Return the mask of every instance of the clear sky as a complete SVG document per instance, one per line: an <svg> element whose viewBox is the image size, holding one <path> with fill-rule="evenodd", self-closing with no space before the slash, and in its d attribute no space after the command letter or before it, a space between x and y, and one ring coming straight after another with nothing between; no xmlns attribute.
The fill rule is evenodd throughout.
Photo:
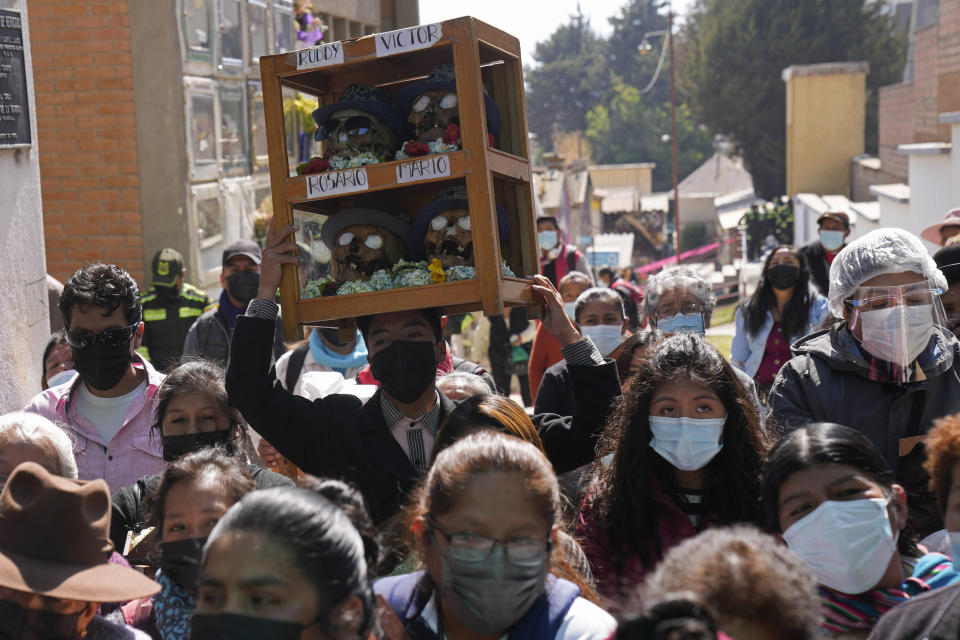
<svg viewBox="0 0 960 640"><path fill-rule="evenodd" d="M577 0L419 0L421 23L435 22L468 15L475 17L519 38L521 45L523 62L527 65L533 65L532 53L537 42L545 39L559 26L567 22L570 15L576 14ZM605 35L611 32L607 17L617 14L626 0L583 0L579 3L585 15L589 17L592 28ZM674 9L679 14L684 14L694 0L674 0Z"/></svg>

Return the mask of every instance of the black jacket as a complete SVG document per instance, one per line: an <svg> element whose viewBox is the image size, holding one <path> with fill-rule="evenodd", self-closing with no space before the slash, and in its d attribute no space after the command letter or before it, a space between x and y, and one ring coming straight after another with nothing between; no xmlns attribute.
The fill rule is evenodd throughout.
<svg viewBox="0 0 960 640"><path fill-rule="evenodd" d="M827 260L825 251L818 238L812 242L802 246L799 250L806 258L812 279L822 295L827 297L829 288L829 274L830 264Z"/></svg>
<svg viewBox="0 0 960 640"><path fill-rule="evenodd" d="M151 507L151 495L159 488L162 478L162 474L143 476L133 484L122 487L112 495L112 511L110 536L117 551L122 554L128 530L138 532L146 525L146 519ZM254 465L244 465L254 480L256 489L262 489L292 485L293 481L282 475Z"/></svg>
<svg viewBox="0 0 960 640"><path fill-rule="evenodd" d="M960 584L955 584L916 597L899 604L882 616L870 634L867 640L956 640L960 635Z"/></svg>
<svg viewBox="0 0 960 640"><path fill-rule="evenodd" d="M306 473L349 480L361 489L375 523L382 523L399 511L403 500L419 479L414 467L391 433L380 410L380 390L364 405L355 396L336 394L312 401L290 394L277 382L271 369L273 322L242 315L237 321L233 336L231 361L227 370L226 385L231 405L239 409L249 425L266 439L283 455ZM571 367L575 397L583 401L573 418L550 415L534 417L548 455L559 473L592 461L597 438L603 427L602 414L620 391L615 364L610 361L602 365ZM452 402L441 394L441 422L455 408Z"/></svg>

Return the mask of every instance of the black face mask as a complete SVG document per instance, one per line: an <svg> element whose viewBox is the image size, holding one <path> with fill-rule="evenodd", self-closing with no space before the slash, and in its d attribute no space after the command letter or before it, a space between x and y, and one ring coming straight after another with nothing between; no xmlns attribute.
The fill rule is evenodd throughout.
<svg viewBox="0 0 960 640"><path fill-rule="evenodd" d="M174 285L175 286L163 286L157 285L155 287L155 291L158 301L163 305L164 305L178 298L180 294L180 289Z"/></svg>
<svg viewBox="0 0 960 640"><path fill-rule="evenodd" d="M329 345L336 347L345 347L348 343L339 340L339 330L335 328L327 328L325 327L316 329L324 341Z"/></svg>
<svg viewBox="0 0 960 640"><path fill-rule="evenodd" d="M132 361L129 341L117 347L104 347L101 341L97 340L89 346L84 348L71 347L71 351L74 367L84 382L93 388L102 391L110 390L117 385L127 372Z"/></svg>
<svg viewBox="0 0 960 640"><path fill-rule="evenodd" d="M795 286L799 278L799 267L787 264L779 264L768 269L766 273L766 278L775 289L785 290Z"/></svg>
<svg viewBox="0 0 960 640"><path fill-rule="evenodd" d="M81 637L77 630L79 620L84 610L70 614L61 614L43 610L27 609L13 602L7 601L0 601L0 640L72 640Z"/></svg>
<svg viewBox="0 0 960 640"><path fill-rule="evenodd" d="M198 578L200 574L202 551L207 538L193 538L160 544L161 555L159 561L159 568L178 585L189 593L195 595Z"/></svg>
<svg viewBox="0 0 960 640"><path fill-rule="evenodd" d="M299 640L305 627L299 623L228 613L205 614L195 613L191 619L191 640Z"/></svg>
<svg viewBox="0 0 960 640"><path fill-rule="evenodd" d="M228 293L236 300L245 305L257 295L260 283L260 274L256 272L247 270L243 270L234 273L226 278L227 288Z"/></svg>
<svg viewBox="0 0 960 640"><path fill-rule="evenodd" d="M398 340L369 358L371 375L378 381L385 392L400 402L411 403L418 399L436 378L437 361L434 342L402 341Z"/></svg>
<svg viewBox="0 0 960 640"><path fill-rule="evenodd" d="M233 429L211 431L173 436L162 436L163 459L168 462L173 462L187 454L209 446L222 446L229 455L234 455L236 451L234 433Z"/></svg>

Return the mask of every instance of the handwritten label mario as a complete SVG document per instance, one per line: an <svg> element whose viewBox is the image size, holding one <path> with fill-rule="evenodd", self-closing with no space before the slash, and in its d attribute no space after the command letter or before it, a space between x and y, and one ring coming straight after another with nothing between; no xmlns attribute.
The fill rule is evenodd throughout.
<svg viewBox="0 0 960 640"><path fill-rule="evenodd" d="M369 185L366 169L361 167L341 171L306 175L307 195L308 199L340 194L350 193L367 190Z"/></svg>
<svg viewBox="0 0 960 640"><path fill-rule="evenodd" d="M344 52L343 43L338 41L307 49L297 51L295 54L297 57L297 69L300 70L330 66L344 63Z"/></svg>
<svg viewBox="0 0 960 640"><path fill-rule="evenodd" d="M442 26L440 22L435 24L422 25L379 34L375 35L377 58L415 50L429 48L442 38Z"/></svg>
<svg viewBox="0 0 960 640"><path fill-rule="evenodd" d="M451 171L449 159L443 155L404 162L396 166L397 183L405 183L449 176Z"/></svg>

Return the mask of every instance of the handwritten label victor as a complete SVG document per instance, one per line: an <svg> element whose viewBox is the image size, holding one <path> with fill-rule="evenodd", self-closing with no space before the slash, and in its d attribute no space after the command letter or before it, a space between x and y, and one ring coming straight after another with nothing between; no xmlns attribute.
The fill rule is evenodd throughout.
<svg viewBox="0 0 960 640"><path fill-rule="evenodd" d="M315 198L333 195L350 193L367 190L369 185L366 169L361 167L341 171L306 175L307 198Z"/></svg>
<svg viewBox="0 0 960 640"><path fill-rule="evenodd" d="M396 166L397 183L405 183L449 176L451 171L449 158L443 155L436 156L404 162Z"/></svg>
<svg viewBox="0 0 960 640"><path fill-rule="evenodd" d="M301 50L296 52L298 70L316 68L340 64L344 63L344 51L342 42L337 42L331 43L308 49Z"/></svg>
<svg viewBox="0 0 960 640"><path fill-rule="evenodd" d="M429 48L442 38L442 23L433 23L435 24L422 25L379 34L375 35L376 47L376 56L382 57L415 50Z"/></svg>

